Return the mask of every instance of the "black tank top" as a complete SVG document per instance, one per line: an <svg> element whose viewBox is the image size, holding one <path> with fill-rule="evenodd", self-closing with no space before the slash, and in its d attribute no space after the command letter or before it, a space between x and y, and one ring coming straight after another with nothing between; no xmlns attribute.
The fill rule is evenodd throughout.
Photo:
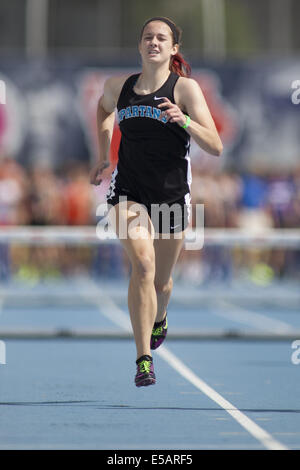
<svg viewBox="0 0 300 470"><path fill-rule="evenodd" d="M144 204L171 202L175 201L189 193L191 176L189 155L190 141L190 136L183 128L176 123L170 123L161 117L162 110L156 106L162 102L160 98L166 97L174 104L174 88L179 76L171 72L165 83L156 92L145 95L139 95L134 92L133 88L140 74L131 75L125 82L119 97L117 105L121 137L117 169L120 177L124 179L129 189L137 191L140 199Z"/></svg>

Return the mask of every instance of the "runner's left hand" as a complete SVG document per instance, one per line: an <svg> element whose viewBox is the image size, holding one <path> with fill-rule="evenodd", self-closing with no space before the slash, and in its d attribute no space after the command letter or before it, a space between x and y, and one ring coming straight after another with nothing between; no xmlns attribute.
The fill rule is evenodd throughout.
<svg viewBox="0 0 300 470"><path fill-rule="evenodd" d="M164 99L164 103L159 104L157 108L165 108L162 112L162 116L166 116L169 123L170 122L176 122L178 125L183 126L186 122L186 117L185 115L177 105L173 103L167 98L162 98Z"/></svg>

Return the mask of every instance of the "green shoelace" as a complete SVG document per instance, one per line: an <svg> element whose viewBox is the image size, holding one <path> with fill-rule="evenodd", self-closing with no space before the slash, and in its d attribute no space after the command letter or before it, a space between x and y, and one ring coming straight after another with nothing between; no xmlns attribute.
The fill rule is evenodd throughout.
<svg viewBox="0 0 300 470"><path fill-rule="evenodd" d="M157 336L161 335L163 331L163 329L167 329L168 326L167 319L166 317L166 322L165 326L160 326L155 329L152 330L152 335Z"/></svg>
<svg viewBox="0 0 300 470"><path fill-rule="evenodd" d="M151 362L146 360L142 361L139 365L139 368L141 372L151 373L150 372Z"/></svg>

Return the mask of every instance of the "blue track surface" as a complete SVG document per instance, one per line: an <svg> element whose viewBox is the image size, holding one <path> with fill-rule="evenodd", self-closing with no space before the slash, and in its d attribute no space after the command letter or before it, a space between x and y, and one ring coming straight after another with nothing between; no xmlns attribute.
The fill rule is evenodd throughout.
<svg viewBox="0 0 300 470"><path fill-rule="evenodd" d="M264 449L263 443L255 438L223 409L170 366L161 356L153 352L157 385L139 389L134 386L135 362L135 348L133 340L79 340L55 339L51 340L6 340L6 365L0 365L1 386L0 391L0 449ZM300 449L300 410L299 399L300 365L294 365L290 359L293 352L290 341L166 341L167 349L185 364L199 377L283 445L291 449ZM170 331L185 326L189 328L261 328L285 324L295 328L300 326L298 307L287 307L249 306L238 303L224 305L212 302L188 306L172 300L169 307ZM11 306L4 303L0 318L0 328L16 326L117 328L116 324L101 314L101 306ZM127 314L126 302L118 301L118 307ZM252 324L251 312L256 315Z"/></svg>

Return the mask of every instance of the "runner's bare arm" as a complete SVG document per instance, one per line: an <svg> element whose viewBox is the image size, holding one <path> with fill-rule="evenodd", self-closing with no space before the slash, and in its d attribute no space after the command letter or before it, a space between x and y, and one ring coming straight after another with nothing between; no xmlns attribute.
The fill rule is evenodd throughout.
<svg viewBox="0 0 300 470"><path fill-rule="evenodd" d="M201 89L196 81L190 78L180 77L175 87L174 94L175 101L178 105L173 105L173 109L170 107L167 111L172 122L176 122L181 126L185 124L186 120L184 113L185 112L190 116L191 120L189 125L186 130L199 146L209 153L216 156L222 155L223 146L214 122Z"/></svg>
<svg viewBox="0 0 300 470"><path fill-rule="evenodd" d="M97 185L101 183L101 175L103 171L110 166L110 148L114 126L115 116L115 110L120 92L127 77L110 77L105 81L103 93L98 101L97 108L97 126L98 148L98 158L96 163L91 172L90 178L90 182Z"/></svg>
<svg viewBox="0 0 300 470"><path fill-rule="evenodd" d="M97 109L97 127L99 159L99 163L109 165L110 146L113 132L115 117L115 109L117 102L118 97L116 96L117 88L117 83L121 80L115 77L110 77L105 81L103 93L98 102Z"/></svg>

